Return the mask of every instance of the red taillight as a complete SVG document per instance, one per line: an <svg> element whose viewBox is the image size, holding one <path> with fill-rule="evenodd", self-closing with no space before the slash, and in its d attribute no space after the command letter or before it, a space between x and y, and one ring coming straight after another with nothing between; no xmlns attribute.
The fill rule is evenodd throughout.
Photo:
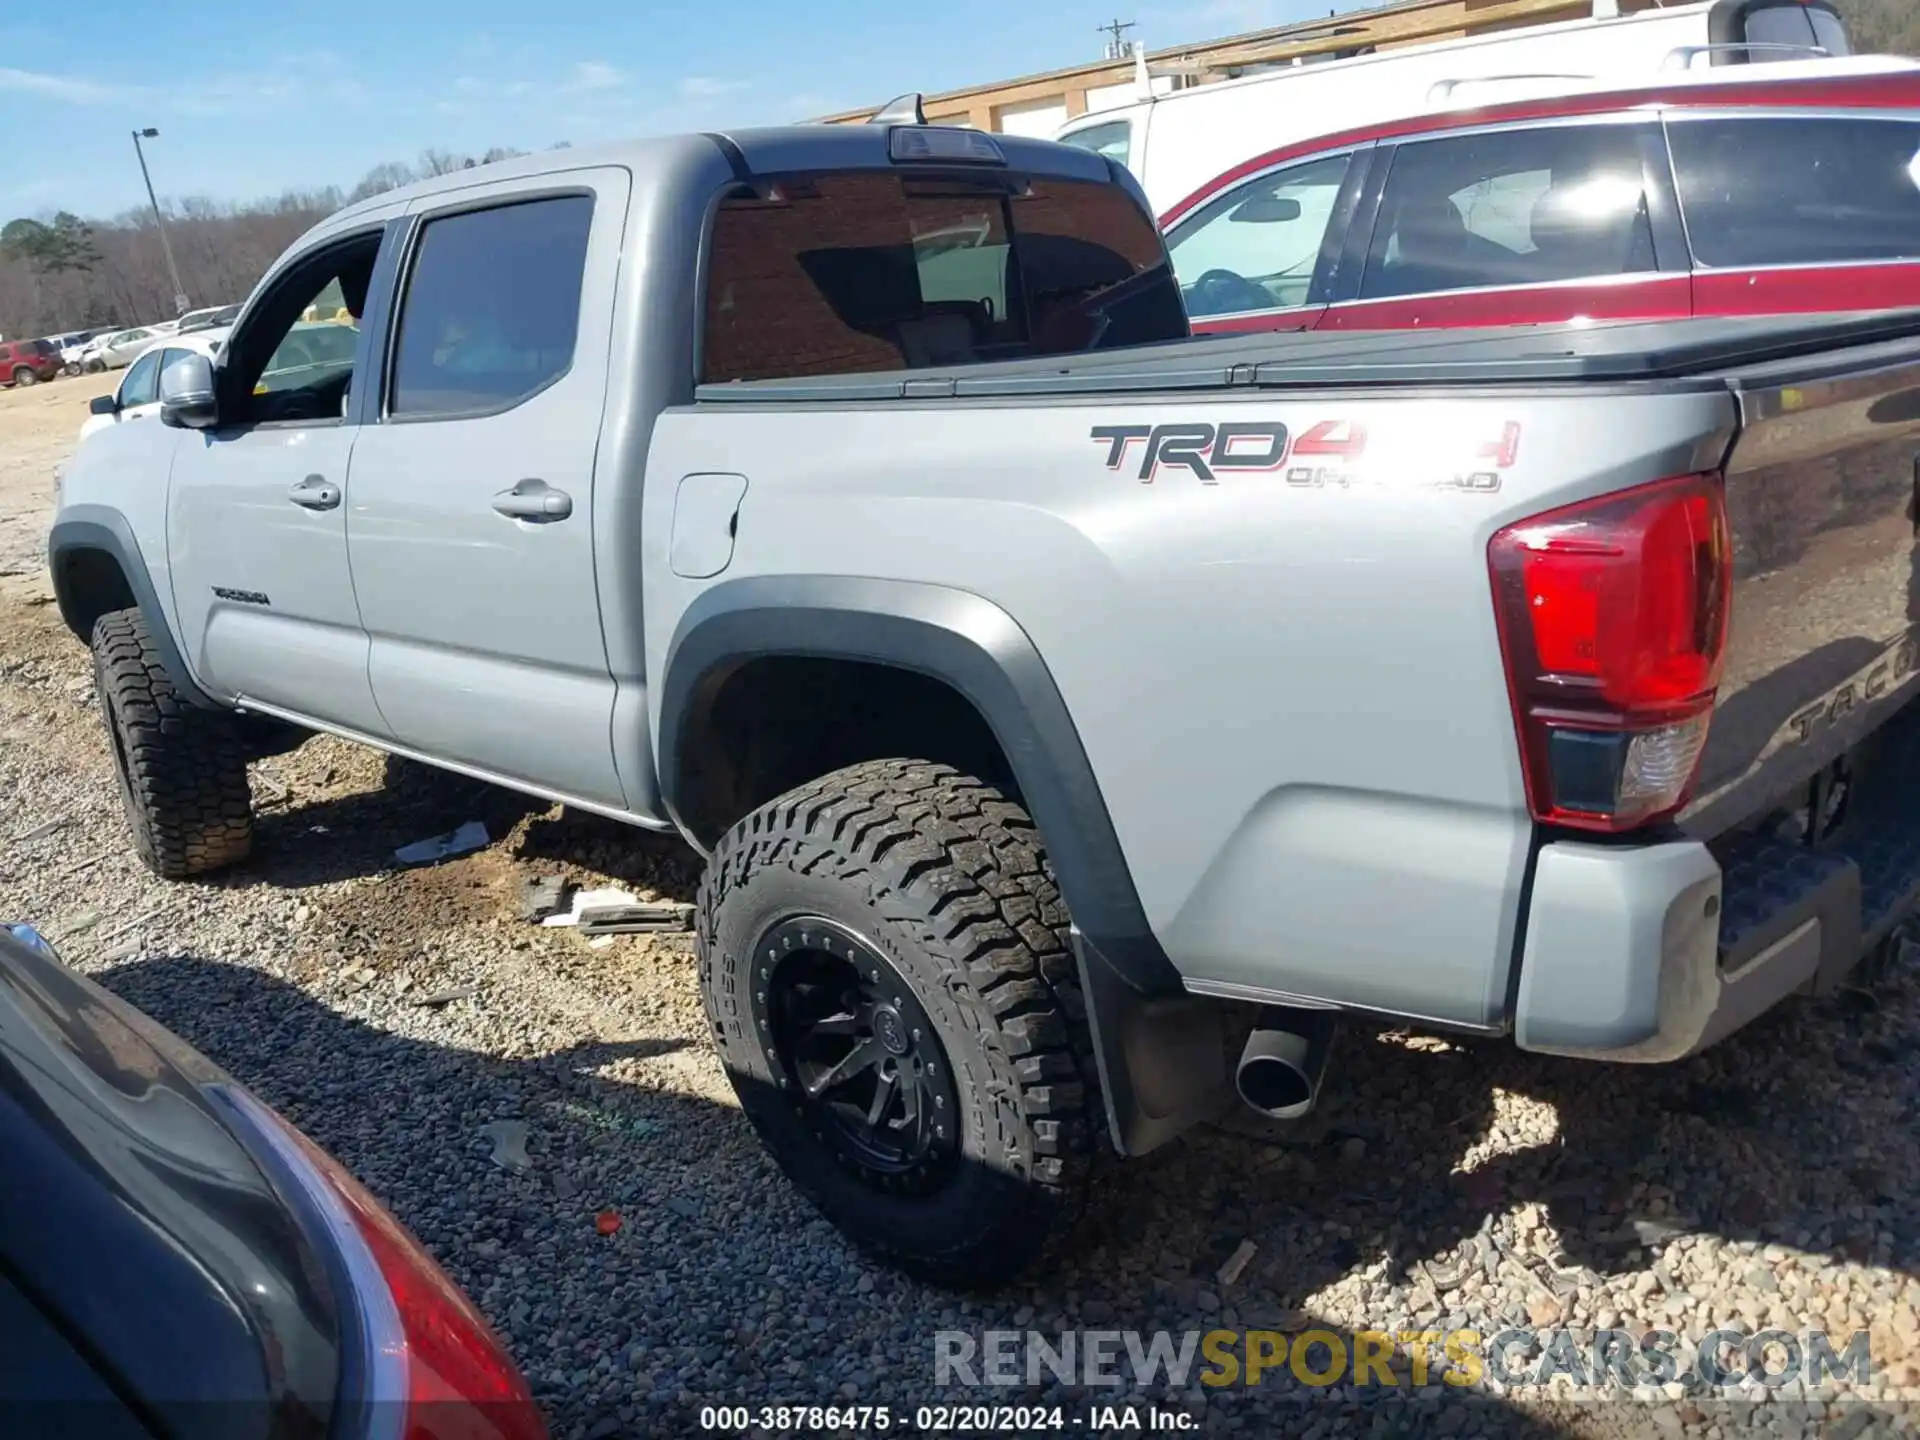
<svg viewBox="0 0 1920 1440"><path fill-rule="evenodd" d="M222 1092L311 1203L351 1277L366 1356L363 1394L352 1396L375 1417L375 1432L410 1440L548 1440L545 1425L522 1376L485 1319L411 1234L346 1170L281 1117L240 1089L222 1087Z"/></svg>
<svg viewBox="0 0 1920 1440"><path fill-rule="evenodd" d="M1732 549L1720 477L1706 473L1665 481L1531 517L1499 530L1488 545L1496 610L1532 813L1542 822L1616 832L1668 816L1684 805L1703 750L1725 653L1730 607Z"/></svg>

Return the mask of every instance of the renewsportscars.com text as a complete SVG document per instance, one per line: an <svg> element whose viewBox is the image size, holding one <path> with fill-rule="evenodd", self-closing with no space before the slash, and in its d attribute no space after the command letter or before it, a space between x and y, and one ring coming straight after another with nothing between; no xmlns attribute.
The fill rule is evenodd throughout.
<svg viewBox="0 0 1920 1440"><path fill-rule="evenodd" d="M935 1386L1032 1386L1050 1382L1089 1386L1260 1386L1490 1386L1504 1390L1553 1385L1613 1393L1678 1384L1724 1390L1752 1387L1771 1389L1801 1382L1809 1394L1842 1382L1863 1386L1872 1376L1870 1332L1857 1331L1843 1337L1819 1330L1712 1331L1692 1339L1664 1329L1637 1335L1616 1329L1580 1336L1570 1329L1513 1329L1488 1334L1473 1330L1362 1330L1345 1334L1319 1328L1292 1335L1270 1330L1156 1331L1081 1330L1048 1335L1035 1331L938 1332L933 1339Z"/></svg>

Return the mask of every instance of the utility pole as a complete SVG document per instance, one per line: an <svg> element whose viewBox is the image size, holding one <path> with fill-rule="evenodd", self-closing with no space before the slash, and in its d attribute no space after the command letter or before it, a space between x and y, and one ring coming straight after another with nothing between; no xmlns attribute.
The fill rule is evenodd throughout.
<svg viewBox="0 0 1920 1440"><path fill-rule="evenodd" d="M1107 24L1095 28L1099 32L1111 35L1105 51L1106 59L1117 60L1128 58L1130 48L1123 41L1124 33L1134 27L1135 22L1121 22L1117 18Z"/></svg>
<svg viewBox="0 0 1920 1440"><path fill-rule="evenodd" d="M175 315L184 314L189 307L189 299L183 287L171 249L163 217L152 184L141 143L143 138L158 138L157 128L147 127L131 131L144 181L156 222L170 276L174 287Z"/></svg>

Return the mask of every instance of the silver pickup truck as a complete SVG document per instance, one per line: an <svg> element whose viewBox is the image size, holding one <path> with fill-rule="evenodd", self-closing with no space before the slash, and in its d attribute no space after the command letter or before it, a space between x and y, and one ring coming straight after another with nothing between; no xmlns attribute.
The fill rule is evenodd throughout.
<svg viewBox="0 0 1920 1440"><path fill-rule="evenodd" d="M71 463L49 548L61 613L92 651L136 847L163 876L194 876L248 855L248 760L320 730L687 839L709 858L698 906L699 969L716 1042L747 1114L792 1179L856 1240L937 1281L990 1283L1046 1252L1076 1217L1097 1150L1141 1154L1236 1101L1288 1118L1313 1104L1338 1016L1381 1017L1595 1061L1681 1058L1793 993L1831 987L1915 902L1920 829L1912 808L1920 318L1902 315L1193 341L1149 211L1126 173L1088 151L907 123L709 135L543 155L443 177L342 211L300 241L255 290L217 363L189 356L163 372L161 416L105 426ZM286 367L274 358L303 315L354 327L350 360Z"/></svg>

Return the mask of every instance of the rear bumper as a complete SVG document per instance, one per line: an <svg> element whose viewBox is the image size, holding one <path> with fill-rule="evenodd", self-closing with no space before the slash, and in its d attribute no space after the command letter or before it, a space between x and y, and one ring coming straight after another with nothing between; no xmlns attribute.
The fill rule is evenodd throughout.
<svg viewBox="0 0 1920 1440"><path fill-rule="evenodd" d="M1688 839L1630 849L1574 842L1549 842L1537 855L1515 1011L1515 1040L1525 1050L1626 1062L1659 1062L1682 1058L1722 1038L1793 993L1825 993L1920 903L1920 816L1900 802L1910 791L1900 784L1885 786L1837 844L1822 850L1752 832L1709 845Z"/></svg>

